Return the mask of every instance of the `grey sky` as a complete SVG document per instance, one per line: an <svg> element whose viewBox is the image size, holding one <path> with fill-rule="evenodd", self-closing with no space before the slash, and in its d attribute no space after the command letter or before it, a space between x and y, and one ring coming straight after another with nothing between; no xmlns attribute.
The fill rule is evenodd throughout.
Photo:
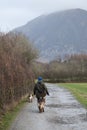
<svg viewBox="0 0 87 130"><path fill-rule="evenodd" d="M79 8L87 10L87 0L0 0L0 30L3 31L8 31L16 27L18 27L25 24L32 19L40 15L53 12L56 11L58 11L68 9L75 8Z"/></svg>

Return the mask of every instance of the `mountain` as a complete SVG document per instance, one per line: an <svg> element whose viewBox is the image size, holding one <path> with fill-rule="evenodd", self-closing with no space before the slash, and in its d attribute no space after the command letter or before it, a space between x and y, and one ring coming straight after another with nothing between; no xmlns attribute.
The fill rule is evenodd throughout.
<svg viewBox="0 0 87 130"><path fill-rule="evenodd" d="M15 29L14 31L19 32L21 32L27 36L35 45L40 51L41 53L40 58L43 59L50 61L51 60L60 55L60 56L64 56L66 54L83 53L87 53L87 12L86 10L78 9L69 9L71 10L59 11L61 12L56 12L49 14L40 16L29 22L25 25Z"/></svg>

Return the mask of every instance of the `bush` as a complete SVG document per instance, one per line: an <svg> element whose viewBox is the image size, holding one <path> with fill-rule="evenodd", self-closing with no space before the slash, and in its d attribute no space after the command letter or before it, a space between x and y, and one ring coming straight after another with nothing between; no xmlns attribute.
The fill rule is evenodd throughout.
<svg viewBox="0 0 87 130"><path fill-rule="evenodd" d="M20 34L15 34L11 33L7 34L2 34L1 32L0 39L0 107L1 111L6 109L6 106L9 106L7 105L12 104L13 106L13 102L17 102L30 91L32 91L33 87L34 80L34 76L33 72L31 68L32 61L36 59L38 55L38 52L26 38L26 37Z"/></svg>

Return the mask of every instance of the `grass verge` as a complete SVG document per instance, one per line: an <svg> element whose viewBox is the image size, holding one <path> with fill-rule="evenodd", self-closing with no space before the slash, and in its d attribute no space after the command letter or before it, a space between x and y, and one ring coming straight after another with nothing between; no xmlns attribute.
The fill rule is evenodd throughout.
<svg viewBox="0 0 87 130"><path fill-rule="evenodd" d="M14 109L9 111L5 113L5 116L4 114L0 122L0 130L8 130L12 122L16 117L18 113L25 104L27 102L24 100L20 102Z"/></svg>
<svg viewBox="0 0 87 130"><path fill-rule="evenodd" d="M62 83L60 84L59 82L59 85L64 87L70 90L72 93L83 106L87 109L87 83Z"/></svg>

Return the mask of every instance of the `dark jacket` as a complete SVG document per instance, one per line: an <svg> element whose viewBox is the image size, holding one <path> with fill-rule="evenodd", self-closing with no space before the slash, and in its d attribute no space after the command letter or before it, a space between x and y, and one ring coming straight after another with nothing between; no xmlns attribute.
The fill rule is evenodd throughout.
<svg viewBox="0 0 87 130"><path fill-rule="evenodd" d="M49 94L48 89L47 88L43 82L37 82L34 87L34 96L35 94L37 98L41 97L45 97L47 93L48 96Z"/></svg>

